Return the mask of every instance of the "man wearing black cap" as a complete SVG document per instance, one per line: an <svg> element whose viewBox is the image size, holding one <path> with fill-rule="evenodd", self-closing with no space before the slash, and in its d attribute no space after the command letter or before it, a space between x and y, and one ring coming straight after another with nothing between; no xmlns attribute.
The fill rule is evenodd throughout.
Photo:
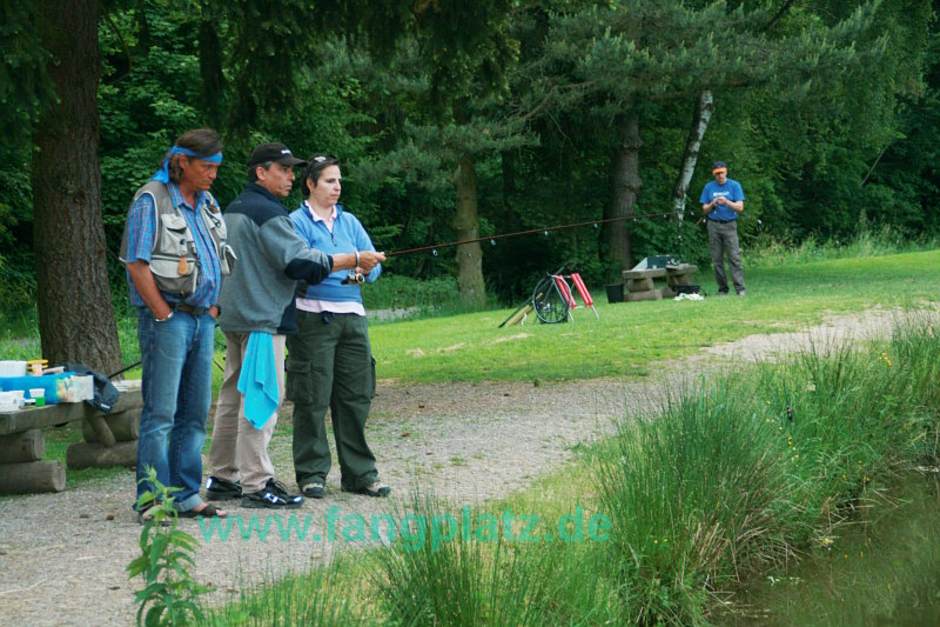
<svg viewBox="0 0 940 627"><path fill-rule="evenodd" d="M207 482L206 496L210 501L241 497L241 506L260 508L293 508L302 505L303 496L289 494L283 484L274 478L274 469L267 450L277 419L277 410L284 396L284 374L285 334L295 332L293 298L298 280L315 285L335 270L357 267L356 253L329 255L308 247L295 232L287 210L279 201L289 195L294 181L293 166L306 164L281 143L266 143L255 148L248 161L248 183L244 191L225 209L224 216L229 243L239 258L221 293L219 324L225 334L227 351L225 372L217 403L209 462L212 473ZM363 251L358 254L358 265L367 271L385 258L383 254Z"/></svg>
<svg viewBox="0 0 940 627"><path fill-rule="evenodd" d="M727 251L732 273L732 280L738 296L746 296L736 223L738 216L743 212L745 196L740 183L727 177L727 165L722 161L716 161L711 168L715 179L706 184L701 195L700 200L707 223L710 253L714 268L719 296L727 295L729 289L724 264L724 256Z"/></svg>

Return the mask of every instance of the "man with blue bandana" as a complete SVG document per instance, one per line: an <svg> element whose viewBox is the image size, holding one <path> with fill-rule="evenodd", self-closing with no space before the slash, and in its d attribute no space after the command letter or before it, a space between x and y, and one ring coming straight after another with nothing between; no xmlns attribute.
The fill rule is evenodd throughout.
<svg viewBox="0 0 940 627"><path fill-rule="evenodd" d="M728 295L729 288L723 259L727 253L731 267L732 279L737 295L742 297L746 295L737 228L737 218L744 210L744 192L739 182L727 177L727 165L722 161L717 161L712 165L713 180L706 184L700 197L702 208L707 224L710 254L713 263L719 296Z"/></svg>
<svg viewBox="0 0 940 627"><path fill-rule="evenodd" d="M226 242L225 226L217 203L209 191L222 160L222 143L217 133L210 129L194 129L181 135L167 153L160 168L148 183L137 191L131 204L121 247L121 259L126 265L131 304L138 308L138 334L142 365L143 408L141 413L137 457L137 498L153 487L144 480L152 467L160 483L176 489L173 502L181 517L226 516L225 511L203 501L199 493L202 475L201 451L206 434L205 427L211 401L211 373L218 302L223 275L230 273L236 258ZM140 523L150 518L151 503L136 503Z"/></svg>

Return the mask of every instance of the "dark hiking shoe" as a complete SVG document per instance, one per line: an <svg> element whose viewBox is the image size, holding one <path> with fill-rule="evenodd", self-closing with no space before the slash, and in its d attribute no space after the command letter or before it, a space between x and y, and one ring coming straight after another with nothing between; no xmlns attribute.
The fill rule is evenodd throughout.
<svg viewBox="0 0 940 627"><path fill-rule="evenodd" d="M369 485L360 488L354 489L343 487L343 491L374 497L387 497L391 491L391 487L383 483L376 481Z"/></svg>
<svg viewBox="0 0 940 627"><path fill-rule="evenodd" d="M325 485L321 482L311 482L304 485L302 489L302 493L304 497L319 499L324 498L326 492Z"/></svg>
<svg viewBox="0 0 940 627"><path fill-rule="evenodd" d="M206 486L206 499L210 501L214 501L234 499L242 497L242 490L239 482L233 482L213 476L211 476L207 479Z"/></svg>
<svg viewBox="0 0 940 627"><path fill-rule="evenodd" d="M288 493L284 485L272 478L271 478L262 490L255 492L243 494L241 501L241 506L248 508L268 508L273 509L298 508L303 504L304 498L300 495L292 495Z"/></svg>

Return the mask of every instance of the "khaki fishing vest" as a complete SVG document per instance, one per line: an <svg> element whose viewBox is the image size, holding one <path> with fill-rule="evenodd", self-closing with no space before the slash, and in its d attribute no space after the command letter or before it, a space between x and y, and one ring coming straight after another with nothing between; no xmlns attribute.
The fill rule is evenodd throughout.
<svg viewBox="0 0 940 627"><path fill-rule="evenodd" d="M194 237L180 209L173 205L167 185L157 181L150 181L137 191L132 202L136 202L142 195L148 194L153 198L156 212L156 228L149 266L157 286L161 291L183 297L194 294L201 265L197 254ZM206 201L198 211L210 232L220 263L221 273L224 277L231 273L236 257L233 250L226 242L226 227L217 203L209 192L205 192ZM121 244L120 259L127 264L128 228L126 224Z"/></svg>

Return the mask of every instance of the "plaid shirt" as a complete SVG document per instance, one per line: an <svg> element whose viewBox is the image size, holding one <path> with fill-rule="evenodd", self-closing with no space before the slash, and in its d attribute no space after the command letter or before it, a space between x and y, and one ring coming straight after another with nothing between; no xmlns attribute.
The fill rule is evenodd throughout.
<svg viewBox="0 0 940 627"><path fill-rule="evenodd" d="M165 300L171 304L183 302L195 307L210 307L218 302L221 283L221 270L217 250L210 232L201 215L186 203L176 184L171 182L167 185L173 205L179 208L195 240L196 253L199 263L199 272L195 292L181 301L180 296L161 292ZM129 263L140 260L150 263L156 230L156 214L154 200L150 194L142 194L130 207L128 218L128 247L125 261ZM146 306L127 272L130 300L131 304L138 307ZM196 197L196 206L199 207L207 202L206 194L199 192Z"/></svg>

